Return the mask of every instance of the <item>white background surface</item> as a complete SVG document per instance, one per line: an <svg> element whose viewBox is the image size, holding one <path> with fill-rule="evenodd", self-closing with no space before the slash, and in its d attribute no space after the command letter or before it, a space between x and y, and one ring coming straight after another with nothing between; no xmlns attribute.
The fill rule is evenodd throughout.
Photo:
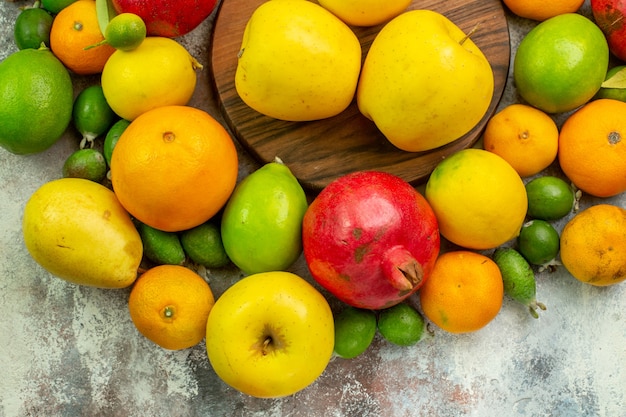
<svg viewBox="0 0 626 417"><path fill-rule="evenodd" d="M20 225L23 206L31 194L44 182L60 177L63 161L76 147L79 139L73 130L47 152L30 156L18 156L0 150L0 416L359 416L590 416L623 417L626 398L626 283L604 289L582 284L564 271L538 274L538 299L549 307L537 321L522 307L506 298L499 316L483 330L468 335L452 335L436 329L434 336L409 349L392 346L378 337L366 355L350 361L335 359L312 386L291 397L275 400L255 399L239 393L223 384L210 367L203 343L191 349L174 352L161 349L138 334L130 320L126 306L129 290L105 290L74 286L48 274L31 259L24 247ZM16 50L12 37L12 24L25 1L5 2L0 2L0 60ZM207 64L210 19L180 40L201 63ZM234 268L210 272L207 279L217 296L242 275ZM513 55L517 42L535 23L509 16ZM191 104L221 118L211 98L197 94ZM500 108L519 100L510 77ZM241 176L258 166L241 151ZM582 199L582 207L600 201L625 206L624 196L603 200ZM290 270L309 278L302 258ZM209 71L199 73L199 82L209 84ZM588 0L581 12L589 16ZM84 78L83 83L97 82L97 78ZM555 166L546 172L560 175ZM557 230L563 228L564 220L556 223Z"/></svg>

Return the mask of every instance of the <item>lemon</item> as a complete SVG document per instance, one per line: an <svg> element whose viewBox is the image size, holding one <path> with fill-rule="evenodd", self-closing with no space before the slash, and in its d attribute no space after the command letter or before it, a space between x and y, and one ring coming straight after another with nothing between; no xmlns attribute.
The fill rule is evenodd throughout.
<svg viewBox="0 0 626 417"><path fill-rule="evenodd" d="M84 178L99 183L104 180L106 173L106 162L102 153L95 149L88 148L84 149L80 149L71 154L66 160L62 169L63 177L68 178Z"/></svg>
<svg viewBox="0 0 626 417"><path fill-rule="evenodd" d="M67 70L59 60L46 48L39 49L24 49L13 53L0 63L0 146L15 154L29 154L41 152L53 145L63 134L71 121L73 101L73 92L72 81Z"/></svg>
<svg viewBox="0 0 626 417"><path fill-rule="evenodd" d="M377 322L375 313L371 310L363 309L347 306L334 316L335 332L334 351L337 356L346 359L351 359L360 355L366 351L371 344L376 334Z"/></svg>
<svg viewBox="0 0 626 417"><path fill-rule="evenodd" d="M186 105L192 96L197 82L196 69L202 68L201 64L179 43L173 39L161 37L147 37L137 48L130 51L117 50L110 56L103 69L101 77L101 83L105 98L115 113L124 119L131 121L148 110L168 105Z"/></svg>
<svg viewBox="0 0 626 417"><path fill-rule="evenodd" d="M525 218L527 209L527 197L523 181L511 165L499 156L486 150L472 148L459 151L445 159L436 166L426 184L425 195L438 220L441 234L448 240L462 247L479 250L492 249L514 238L518 235Z"/></svg>
<svg viewBox="0 0 626 417"><path fill-rule="evenodd" d="M526 260L519 252L512 248L499 247L493 254L493 259L501 272L505 294L512 299L528 307L530 313L534 318L538 318L537 309L546 310L545 304L536 301L536 282L533 270L530 265Z"/></svg>
<svg viewBox="0 0 626 417"><path fill-rule="evenodd" d="M425 323L424 319L416 309L406 303L401 303L386 309L380 311L378 319L378 329L381 334L387 341L400 346L410 346L416 344L424 337Z"/></svg>

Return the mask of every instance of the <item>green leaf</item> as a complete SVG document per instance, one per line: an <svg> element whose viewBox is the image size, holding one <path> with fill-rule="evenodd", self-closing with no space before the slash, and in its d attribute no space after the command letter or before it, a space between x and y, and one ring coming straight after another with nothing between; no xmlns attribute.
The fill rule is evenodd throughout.
<svg viewBox="0 0 626 417"><path fill-rule="evenodd" d="M110 20L117 15L116 11L111 0L96 0L96 12L99 25L101 32L104 36L106 28Z"/></svg>
<svg viewBox="0 0 626 417"><path fill-rule="evenodd" d="M602 88L607 88L626 89L626 68L624 68L615 73L613 76L603 82L601 85Z"/></svg>

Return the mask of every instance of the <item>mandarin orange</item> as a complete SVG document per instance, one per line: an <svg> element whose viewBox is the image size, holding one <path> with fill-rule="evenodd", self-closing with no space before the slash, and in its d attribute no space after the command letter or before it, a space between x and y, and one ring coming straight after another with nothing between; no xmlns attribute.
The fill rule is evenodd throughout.
<svg viewBox="0 0 626 417"><path fill-rule="evenodd" d="M538 21L543 21L555 16L566 13L572 13L578 11L584 2L584 0L506 0L502 0L512 13L518 16Z"/></svg>

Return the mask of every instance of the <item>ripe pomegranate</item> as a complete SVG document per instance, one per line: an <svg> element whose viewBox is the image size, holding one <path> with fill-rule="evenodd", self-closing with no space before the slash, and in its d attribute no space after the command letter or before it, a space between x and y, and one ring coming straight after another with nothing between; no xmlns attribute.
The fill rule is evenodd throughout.
<svg viewBox="0 0 626 417"><path fill-rule="evenodd" d="M591 7L593 16L596 23L604 33L608 43L610 50L615 56L621 60L626 60L626 0L591 0Z"/></svg>
<svg viewBox="0 0 626 417"><path fill-rule="evenodd" d="M117 13L133 13L141 17L146 25L147 35L152 36L160 36L172 38L186 34L194 29L208 17L215 8L217 0L112 0L112 3Z"/></svg>
<svg viewBox="0 0 626 417"><path fill-rule="evenodd" d="M374 171L362 171L345 175L335 180L325 187L309 206L303 220L303 248L305 258L313 278L322 286L342 301L355 307L371 309L387 308L399 303L418 290L431 273L440 248L440 236L436 218L426 199L408 183L395 175Z"/></svg>

